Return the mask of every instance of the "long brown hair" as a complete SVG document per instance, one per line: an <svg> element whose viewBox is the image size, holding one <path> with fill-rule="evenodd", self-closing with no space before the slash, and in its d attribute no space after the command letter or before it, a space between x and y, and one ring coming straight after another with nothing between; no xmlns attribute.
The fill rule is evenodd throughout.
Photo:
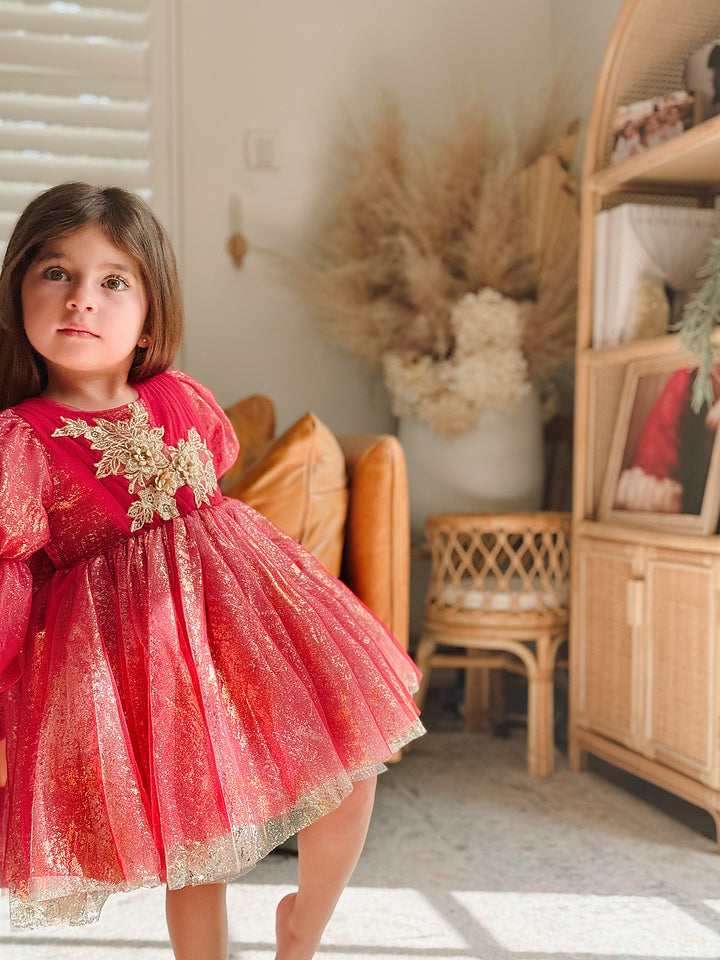
<svg viewBox="0 0 720 960"><path fill-rule="evenodd" d="M71 234L87 225L97 225L113 244L136 260L140 268L149 306L144 329L149 338L149 347L137 348L128 379L130 383L140 381L169 369L182 339L183 305L175 258L168 235L147 204L136 195L118 187L101 188L73 181L50 188L30 202L18 220L8 245L0 275L0 410L38 394L46 387L47 377L44 361L32 348L24 332L21 299L22 283L28 268L45 242Z"/></svg>

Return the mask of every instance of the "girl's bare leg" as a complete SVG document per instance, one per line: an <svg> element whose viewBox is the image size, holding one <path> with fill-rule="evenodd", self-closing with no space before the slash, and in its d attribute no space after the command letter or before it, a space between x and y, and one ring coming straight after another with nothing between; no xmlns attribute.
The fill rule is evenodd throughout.
<svg viewBox="0 0 720 960"><path fill-rule="evenodd" d="M177 960L228 960L228 934L225 884L207 884L209 885L190 886L175 890L168 890L166 894L166 911L168 931Z"/></svg>
<svg viewBox="0 0 720 960"><path fill-rule="evenodd" d="M298 833L299 873L298 893L285 896L279 904L276 917L277 951L275 960L312 960L322 935L340 896L351 876L360 856L366 837L374 800L376 781L374 777L356 783L353 792L332 812Z"/></svg>

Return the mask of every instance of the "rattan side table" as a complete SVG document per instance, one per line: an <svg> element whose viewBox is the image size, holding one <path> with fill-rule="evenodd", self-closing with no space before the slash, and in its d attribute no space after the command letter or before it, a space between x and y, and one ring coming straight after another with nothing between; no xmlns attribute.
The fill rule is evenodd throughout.
<svg viewBox="0 0 720 960"><path fill-rule="evenodd" d="M424 607L423 630L415 660L423 675L417 701L422 707L433 667L456 667L469 671L502 669L528 677L527 761L529 774L551 775L554 764L553 699L556 656L568 633L570 558L570 513L544 511L512 514L470 514L446 513L429 516L425 529L431 552L431 574Z"/></svg>

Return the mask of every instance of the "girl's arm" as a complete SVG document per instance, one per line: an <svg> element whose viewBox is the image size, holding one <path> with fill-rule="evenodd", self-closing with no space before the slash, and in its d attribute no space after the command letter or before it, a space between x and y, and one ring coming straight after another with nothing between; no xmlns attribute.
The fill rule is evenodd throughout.
<svg viewBox="0 0 720 960"><path fill-rule="evenodd" d="M3 708L2 695L0 695L0 789L4 787L7 782L7 768L6 745L6 740L4 736L4 727Z"/></svg>
<svg viewBox="0 0 720 960"><path fill-rule="evenodd" d="M16 682L22 671L22 655L31 606L33 582L27 560L49 541L49 528L46 506L50 501L52 486L43 448L30 426L10 409L0 414L0 693ZM0 709L0 737L4 736L2 711Z"/></svg>

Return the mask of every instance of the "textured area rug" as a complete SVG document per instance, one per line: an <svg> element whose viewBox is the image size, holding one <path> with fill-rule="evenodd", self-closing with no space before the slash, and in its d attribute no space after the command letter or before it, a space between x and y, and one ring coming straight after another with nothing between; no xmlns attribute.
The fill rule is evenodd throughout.
<svg viewBox="0 0 720 960"><path fill-rule="evenodd" d="M553 778L539 779L526 775L524 732L516 730L508 740L454 731L429 733L380 778L376 810L366 850L326 934L318 960L594 960L609 957L672 960L720 957L720 862L715 841L597 773L570 774L561 755ZM112 897L96 927L12 932L7 923L7 901L0 900L0 956L5 960L171 960L166 932L162 889ZM271 854L255 871L229 888L233 960L273 960L273 910L279 898L293 886L297 862L290 852Z"/></svg>

